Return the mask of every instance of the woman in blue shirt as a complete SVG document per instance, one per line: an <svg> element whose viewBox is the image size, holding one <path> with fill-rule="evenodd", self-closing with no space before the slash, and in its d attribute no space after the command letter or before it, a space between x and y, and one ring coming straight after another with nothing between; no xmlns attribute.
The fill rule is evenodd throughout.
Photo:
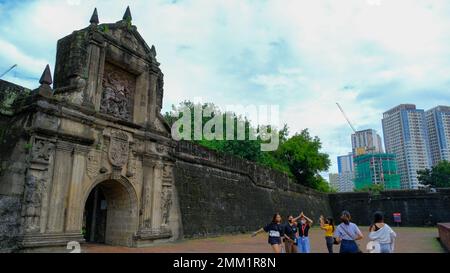
<svg viewBox="0 0 450 273"><path fill-rule="evenodd" d="M359 229L357 225L351 222L351 214L347 211L343 211L341 217L342 222L336 229L334 235L337 243L340 243L340 253L357 253L361 252L356 242L357 241L363 239L363 235Z"/></svg>

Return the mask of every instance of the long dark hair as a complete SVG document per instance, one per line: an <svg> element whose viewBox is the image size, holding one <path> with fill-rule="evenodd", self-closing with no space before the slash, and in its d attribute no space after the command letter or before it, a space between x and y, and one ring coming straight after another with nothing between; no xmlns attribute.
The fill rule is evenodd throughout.
<svg viewBox="0 0 450 273"><path fill-rule="evenodd" d="M378 211L374 213L373 224L380 223L384 222L384 216L382 212L380 211Z"/></svg>
<svg viewBox="0 0 450 273"><path fill-rule="evenodd" d="M349 224L351 220L351 215L349 211L344 210L341 215L341 219L342 221L345 225L349 225Z"/></svg>
<svg viewBox="0 0 450 273"><path fill-rule="evenodd" d="M278 216L282 217L281 216L279 213L275 213L273 216L272 221L272 223L278 223L276 220L277 216Z"/></svg>
<svg viewBox="0 0 450 273"><path fill-rule="evenodd" d="M333 232L335 231L335 227L333 218L329 217L328 216L327 221L328 225L332 226L332 230Z"/></svg>

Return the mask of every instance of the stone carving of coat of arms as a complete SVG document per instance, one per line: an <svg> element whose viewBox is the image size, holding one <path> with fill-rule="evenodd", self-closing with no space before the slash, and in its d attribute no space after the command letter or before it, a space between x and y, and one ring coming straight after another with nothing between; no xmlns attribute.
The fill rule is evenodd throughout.
<svg viewBox="0 0 450 273"><path fill-rule="evenodd" d="M128 136L126 133L122 132L115 132L111 134L111 137L109 151L109 159L112 165L116 167L122 167L128 162L129 152L129 141Z"/></svg>
<svg viewBox="0 0 450 273"><path fill-rule="evenodd" d="M99 173L101 165L101 152L96 150L93 150L89 152L87 156L87 162L86 166L87 170L87 173L90 178L93 178Z"/></svg>

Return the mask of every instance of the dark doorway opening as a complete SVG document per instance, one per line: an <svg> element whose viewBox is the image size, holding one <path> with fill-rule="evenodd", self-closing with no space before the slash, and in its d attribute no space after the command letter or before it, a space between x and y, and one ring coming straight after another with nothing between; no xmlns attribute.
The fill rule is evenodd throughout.
<svg viewBox="0 0 450 273"><path fill-rule="evenodd" d="M83 222L83 234L86 242L96 243L100 243L102 244L106 243L106 237L107 215L107 201L104 193L101 186L97 185L91 192L86 202L84 213Z"/></svg>

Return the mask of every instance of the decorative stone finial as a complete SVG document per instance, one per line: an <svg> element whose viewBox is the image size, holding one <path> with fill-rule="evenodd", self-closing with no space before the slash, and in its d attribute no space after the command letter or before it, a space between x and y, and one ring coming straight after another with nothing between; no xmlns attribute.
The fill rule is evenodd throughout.
<svg viewBox="0 0 450 273"><path fill-rule="evenodd" d="M125 13L123 17L123 20L128 21L132 22L130 21L132 21L132 17L131 13L130 8L128 5Z"/></svg>
<svg viewBox="0 0 450 273"><path fill-rule="evenodd" d="M41 84L39 88L37 90L37 94L44 97L52 97L53 93L53 91L50 85L53 83L52 77L49 65L47 65L40 79L39 83Z"/></svg>
<svg viewBox="0 0 450 273"><path fill-rule="evenodd" d="M154 45L153 44L150 50L152 57L156 57L157 56L156 49Z"/></svg>
<svg viewBox="0 0 450 273"><path fill-rule="evenodd" d="M47 65L40 79L39 83L42 85L51 85L53 83L52 78L52 77L49 65Z"/></svg>
<svg viewBox="0 0 450 273"><path fill-rule="evenodd" d="M99 23L99 20L98 15L97 8L95 8L90 20L90 23L96 25L100 24Z"/></svg>

